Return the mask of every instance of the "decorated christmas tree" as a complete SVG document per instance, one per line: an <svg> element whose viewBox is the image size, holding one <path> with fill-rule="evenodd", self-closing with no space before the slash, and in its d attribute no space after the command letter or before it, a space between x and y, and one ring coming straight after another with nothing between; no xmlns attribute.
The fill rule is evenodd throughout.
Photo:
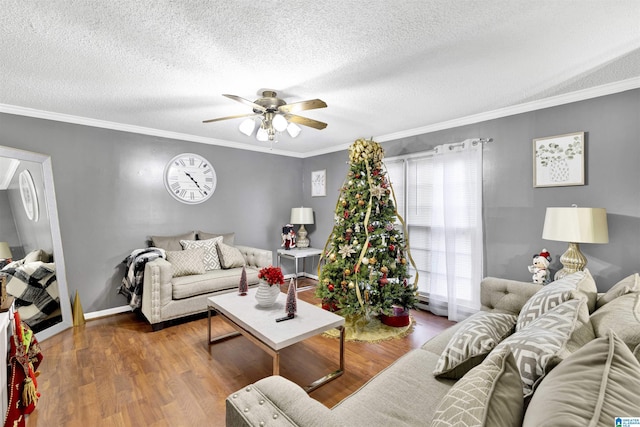
<svg viewBox="0 0 640 427"><path fill-rule="evenodd" d="M291 316L297 314L297 302L296 285L293 278L290 281L287 293L285 308L286 313Z"/></svg>
<svg viewBox="0 0 640 427"><path fill-rule="evenodd" d="M404 235L404 227L395 207L393 192L383 164L384 151L379 144L371 140L357 139L349 149L350 168L339 196L335 211L335 224L322 255L326 259L320 273L316 296L321 298L325 307L336 307L343 316L369 316L381 314L392 315L394 305L408 309L416 306L416 282L409 281L408 264L410 257Z"/></svg>

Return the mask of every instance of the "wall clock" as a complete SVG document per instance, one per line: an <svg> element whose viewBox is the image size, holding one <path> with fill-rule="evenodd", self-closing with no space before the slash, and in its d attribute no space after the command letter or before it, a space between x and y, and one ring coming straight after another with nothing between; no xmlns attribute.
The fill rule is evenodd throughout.
<svg viewBox="0 0 640 427"><path fill-rule="evenodd" d="M196 204L204 202L211 197L215 190L217 182L215 170L208 160L199 155L191 153L184 153L176 156L167 163L164 172L164 183L167 190L176 200L188 204Z"/></svg>
<svg viewBox="0 0 640 427"><path fill-rule="evenodd" d="M25 169L19 175L19 186L22 200L25 211L28 218L33 221L38 221L39 217L39 212L37 195L32 177L29 171Z"/></svg>

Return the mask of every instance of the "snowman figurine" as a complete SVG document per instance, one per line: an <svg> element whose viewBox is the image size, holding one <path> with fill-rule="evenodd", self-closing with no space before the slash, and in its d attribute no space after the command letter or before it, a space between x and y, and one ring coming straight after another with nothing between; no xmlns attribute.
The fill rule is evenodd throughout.
<svg viewBox="0 0 640 427"><path fill-rule="evenodd" d="M533 254L533 264L527 267L529 271L532 275L533 283L546 284L550 282L551 273L548 267L552 259L547 249L543 249L539 254Z"/></svg>

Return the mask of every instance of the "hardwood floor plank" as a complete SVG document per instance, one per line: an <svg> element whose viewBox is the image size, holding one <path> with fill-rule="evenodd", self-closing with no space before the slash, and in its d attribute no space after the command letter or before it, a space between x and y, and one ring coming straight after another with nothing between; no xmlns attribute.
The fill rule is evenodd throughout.
<svg viewBox="0 0 640 427"><path fill-rule="evenodd" d="M39 388L42 395L35 411L27 419L26 426L143 426L166 427L203 425L224 426L225 398L235 391L272 373L272 358L245 338L237 337L209 346L207 342L207 317L176 324L156 332L151 332L151 326L133 312L93 320L41 342L44 359L40 367ZM404 338L378 343L345 342L345 374L312 392L311 396L331 408L409 350L416 348L453 323L424 311L412 311L416 324L413 332ZM283 350L281 354L281 375L303 386L338 368L338 339L316 336ZM222 334L233 329L221 319L214 316L211 334ZM299 298L314 304L318 303L311 290L299 292ZM304 279L302 285L315 284L314 280Z"/></svg>

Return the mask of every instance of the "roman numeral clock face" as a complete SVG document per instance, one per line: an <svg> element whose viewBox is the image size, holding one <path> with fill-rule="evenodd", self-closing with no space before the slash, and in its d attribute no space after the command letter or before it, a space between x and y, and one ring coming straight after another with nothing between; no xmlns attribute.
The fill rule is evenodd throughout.
<svg viewBox="0 0 640 427"><path fill-rule="evenodd" d="M213 167L206 159L199 155L189 153L185 153L176 156L166 165L164 173L164 183L167 190L174 198L181 202L189 204L196 204L204 202L211 197L215 190L217 181L215 171Z"/></svg>

